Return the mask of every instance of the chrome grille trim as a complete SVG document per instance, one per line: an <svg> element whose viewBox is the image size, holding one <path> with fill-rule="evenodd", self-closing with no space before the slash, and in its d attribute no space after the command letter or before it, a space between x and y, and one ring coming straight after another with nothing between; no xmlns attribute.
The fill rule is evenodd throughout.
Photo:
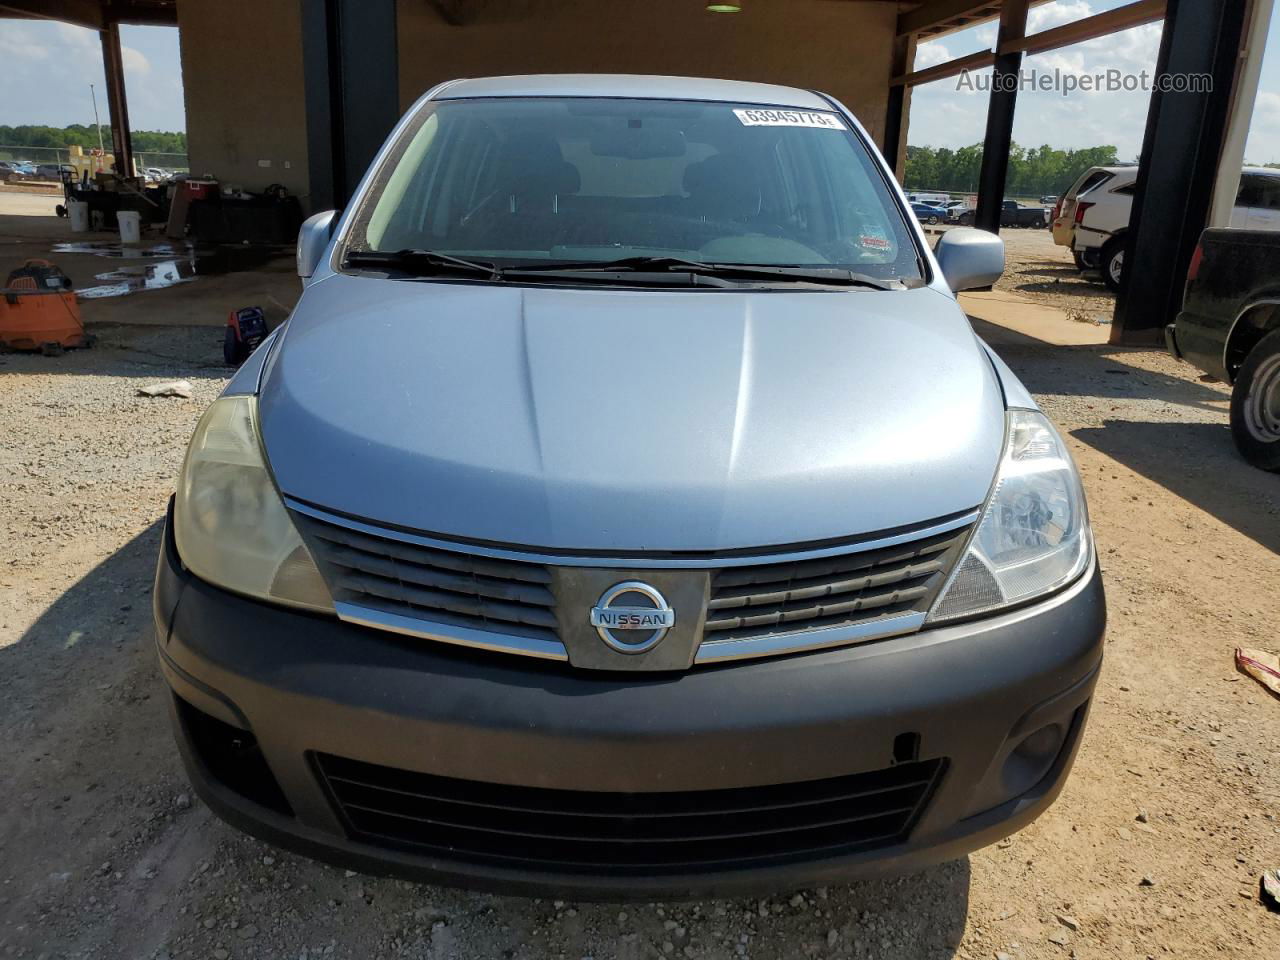
<svg viewBox="0 0 1280 960"><path fill-rule="evenodd" d="M967 530L920 538L905 544L874 550L862 550L835 557L721 570L713 573L702 642L760 640L767 649L775 638L785 639L780 649L787 649L789 636L839 638L846 628L872 627L907 614L926 614L968 534Z"/></svg>
<svg viewBox="0 0 1280 960"><path fill-rule="evenodd" d="M695 655L695 664L709 664L761 657L811 651L872 641L915 632L924 624L927 614L918 612L841 626L767 636L720 640L704 639Z"/></svg>
<svg viewBox="0 0 1280 960"><path fill-rule="evenodd" d="M569 659L561 641L550 572L544 565L478 557L462 551L439 550L355 529L335 519L302 514L293 518L329 587L338 617L349 622L431 640L550 659Z"/></svg>
<svg viewBox="0 0 1280 960"><path fill-rule="evenodd" d="M448 552L470 554L481 557L554 566L594 567L642 569L722 569L734 567L768 565L860 553L912 542L967 527L976 522L980 514L979 508L927 527L917 527L905 532L863 541L850 541L828 546L769 553L768 547L749 555L692 557L606 556L552 553L541 553L536 550L515 550L421 535L366 523L319 509L285 495L283 499L289 509L324 522L375 536Z"/></svg>
<svg viewBox="0 0 1280 960"><path fill-rule="evenodd" d="M384 630L408 636L474 648L560 661L568 661L566 648L560 642L493 632L462 626L423 620L359 605L337 601L334 607L340 619L361 626Z"/></svg>

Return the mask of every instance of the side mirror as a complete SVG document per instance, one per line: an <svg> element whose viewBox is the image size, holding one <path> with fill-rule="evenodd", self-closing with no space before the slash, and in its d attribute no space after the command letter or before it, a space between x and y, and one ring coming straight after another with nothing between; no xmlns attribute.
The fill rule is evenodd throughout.
<svg viewBox="0 0 1280 960"><path fill-rule="evenodd" d="M1003 242L997 235L978 229L966 227L956 227L944 233L936 243L934 253L944 278L953 292L988 287L995 283L1003 273L1005 261L1005 248Z"/></svg>
<svg viewBox="0 0 1280 960"><path fill-rule="evenodd" d="M315 272L328 245L337 215L336 210L328 210L314 214L304 221L299 233L296 250L297 270L298 276L305 281L309 280Z"/></svg>

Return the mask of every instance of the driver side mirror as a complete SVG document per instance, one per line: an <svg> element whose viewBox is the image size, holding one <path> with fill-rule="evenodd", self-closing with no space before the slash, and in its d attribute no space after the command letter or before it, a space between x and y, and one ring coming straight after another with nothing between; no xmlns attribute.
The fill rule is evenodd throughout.
<svg viewBox="0 0 1280 960"><path fill-rule="evenodd" d="M1005 260L1005 248L1002 240L995 234L969 227L956 227L944 233L935 244L934 254L944 278L953 292L989 287L1003 275Z"/></svg>
<svg viewBox="0 0 1280 960"><path fill-rule="evenodd" d="M314 274L328 245L337 216L337 210L328 210L314 214L305 221L300 229L296 249L297 271L299 277L306 283Z"/></svg>

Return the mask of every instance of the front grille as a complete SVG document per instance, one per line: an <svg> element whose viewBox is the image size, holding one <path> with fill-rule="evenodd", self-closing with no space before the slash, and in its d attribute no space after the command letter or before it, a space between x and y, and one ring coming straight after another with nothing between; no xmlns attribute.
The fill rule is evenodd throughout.
<svg viewBox="0 0 1280 960"><path fill-rule="evenodd" d="M317 561L334 594L335 601L422 621L557 642L555 599L549 587L551 575L542 564L493 559L462 552L447 551L373 535L311 517L294 514L315 552Z"/></svg>
<svg viewBox="0 0 1280 960"><path fill-rule="evenodd" d="M427 775L317 753L316 762L352 838L372 844L468 861L565 871L664 872L740 867L831 856L902 842L923 811L946 763L942 760L908 762L890 768L831 779L746 788L660 793L611 793L510 786Z"/></svg>
<svg viewBox="0 0 1280 960"><path fill-rule="evenodd" d="M763 637L851 625L928 609L954 561L968 528L883 549L785 563L727 568L714 572L704 632L708 642Z"/></svg>
<svg viewBox="0 0 1280 960"><path fill-rule="evenodd" d="M393 532L295 504L293 516L330 588L340 616L364 625L433 640L510 653L574 661L566 642L576 631L561 629L563 617L586 619L600 593L588 595L558 573L557 566L598 565L598 560L519 553L496 558L473 552L464 544ZM688 569L690 577L710 577L710 593L695 661L701 663L800 651L918 630L969 534L973 517L944 521L949 528L938 534L936 523L894 536L907 542L870 549L851 542L842 553L782 561L764 554L758 558L700 556ZM617 579L644 579L644 571L617 558ZM678 609L678 617L695 619L703 610ZM674 554L671 561L689 565L691 557Z"/></svg>

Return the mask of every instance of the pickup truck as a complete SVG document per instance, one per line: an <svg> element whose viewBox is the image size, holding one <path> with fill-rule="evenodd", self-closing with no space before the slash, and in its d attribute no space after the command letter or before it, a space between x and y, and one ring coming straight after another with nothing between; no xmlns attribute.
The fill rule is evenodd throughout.
<svg viewBox="0 0 1280 960"><path fill-rule="evenodd" d="M1048 224L1048 217L1044 208L1025 206L1013 200L1003 200L1000 222L1001 227L1045 228ZM956 222L962 225L973 225L976 210L969 210L958 217Z"/></svg>
<svg viewBox="0 0 1280 960"><path fill-rule="evenodd" d="M1266 471L1280 471L1280 232L1263 230L1211 229L1203 232L1190 264L1182 311L1166 329L1166 342L1171 354L1232 385L1230 424L1235 444L1248 462Z"/></svg>

